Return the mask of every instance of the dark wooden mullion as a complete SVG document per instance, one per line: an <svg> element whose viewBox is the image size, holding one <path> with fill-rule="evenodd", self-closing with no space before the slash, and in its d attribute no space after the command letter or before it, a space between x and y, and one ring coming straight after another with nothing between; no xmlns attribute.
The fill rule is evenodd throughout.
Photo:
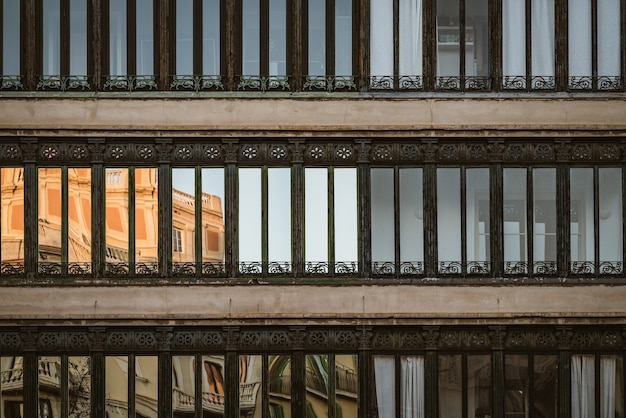
<svg viewBox="0 0 626 418"><path fill-rule="evenodd" d="M504 258L503 247L504 243L503 230L503 171L502 164L498 163L490 166L490 256L492 267L492 277L503 277Z"/></svg>
<svg viewBox="0 0 626 418"><path fill-rule="evenodd" d="M301 89L303 72L302 68L304 52L305 43L303 41L303 34L302 29L303 25L302 14L302 5L301 1L293 0L287 0L287 22L286 20L287 34L286 50L287 58L287 74L291 76L290 81L293 90L297 91Z"/></svg>
<svg viewBox="0 0 626 418"><path fill-rule="evenodd" d="M394 395L396 408L395 409L395 414L396 418L402 418L402 407L401 409L402 401L402 389L402 375L401 358L402 358L400 354L396 354L393 356L394 362L394 382L395 386ZM370 381L375 382L375 378ZM375 384L373 385L375 390Z"/></svg>
<svg viewBox="0 0 626 418"><path fill-rule="evenodd" d="M236 46L233 21L236 7L235 1L225 0L220 0L220 74L224 79L224 85L226 90L233 90L235 85L234 83L235 65L236 53L235 55Z"/></svg>
<svg viewBox="0 0 626 418"><path fill-rule="evenodd" d="M622 197L621 201L622 209L622 219L626 219L626 165L623 164L621 168L621 189ZM622 228L622 261L621 259L622 265L626 262L626 228Z"/></svg>
<svg viewBox="0 0 626 418"><path fill-rule="evenodd" d="M194 401L195 417L203 417L203 412L202 397L203 389L202 387L203 383L204 363L202 354L197 354L197 352L194 356Z"/></svg>
<svg viewBox="0 0 626 418"><path fill-rule="evenodd" d="M268 166L261 167L261 212L261 255L262 273L263 277L267 276L269 263L269 213L268 215L269 207L268 184ZM257 260L249 260L253 262ZM277 261L283 261L282 259Z"/></svg>
<svg viewBox="0 0 626 418"><path fill-rule="evenodd" d="M31 0L33 3L33 14L34 20L31 28L36 30L33 36L35 37L35 44L31 46L35 48L32 52L34 53L34 60L33 77L32 81L33 83L32 90L35 90L39 81L39 77L43 77L43 6L43 2L35 0Z"/></svg>
<svg viewBox="0 0 626 418"><path fill-rule="evenodd" d="M461 230L461 267L462 275L465 277L467 273L467 207L466 209L467 201L466 169L464 166L460 168L460 212L461 220L460 218Z"/></svg>
<svg viewBox="0 0 626 418"><path fill-rule="evenodd" d="M360 22L360 15L359 0L352 0L351 5L351 31L352 35L351 62L351 70L349 75L355 78L355 83L358 87L364 77L360 77L361 73L359 65L360 60L359 57L361 49L360 48L360 39L361 37L359 32Z"/></svg>
<svg viewBox="0 0 626 418"><path fill-rule="evenodd" d="M401 248L400 243L401 239L400 204L400 168L396 165L393 170L394 176L393 175L394 186L394 240L394 277L400 277L401 273L401 265L402 261L401 256Z"/></svg>
<svg viewBox="0 0 626 418"><path fill-rule="evenodd" d="M101 18L101 29L100 33L101 47L101 53L100 68L96 65L94 74L100 73L100 77L97 79L98 89L102 87L104 76L111 75L110 62L110 0L102 0L100 12Z"/></svg>
<svg viewBox="0 0 626 418"><path fill-rule="evenodd" d="M128 418L135 418L136 414L136 404L135 400L136 386L136 374L135 355L130 353L127 357L127 365L128 373L127 377L128 387L127 395L128 399Z"/></svg>
<svg viewBox="0 0 626 418"><path fill-rule="evenodd" d="M233 89L235 89L243 72L243 6L242 4L244 0L240 0L236 1L232 1L231 9L233 26L231 27L231 31L233 40L232 59L231 63L233 67Z"/></svg>
<svg viewBox="0 0 626 418"><path fill-rule="evenodd" d="M597 34L598 24L598 9L597 11L598 4L598 0L591 0L591 15L592 49L592 87L594 91L597 91L598 85L598 38ZM598 242L596 242L596 246L598 246Z"/></svg>
<svg viewBox="0 0 626 418"><path fill-rule="evenodd" d="M177 0L173 0L173 1L169 3L169 18L168 23L172 35L170 39L168 44L171 57L169 61L169 70L170 74L175 75L179 75L176 70L177 60ZM195 11L195 5L194 3L193 18L192 24L194 29L197 18ZM195 54L194 45L195 47L195 38L192 42L192 50Z"/></svg>
<svg viewBox="0 0 626 418"><path fill-rule="evenodd" d="M500 417L505 417L505 389L504 391L505 383L505 369L504 360L505 356L501 348L500 350L494 351L491 356L492 376L491 386L492 394L492 404L493 416Z"/></svg>
<svg viewBox="0 0 626 418"><path fill-rule="evenodd" d="M358 255L360 267L359 266L360 277L365 278L370 277L372 264L371 237L371 185L370 170L367 164L363 163L359 163L357 169L357 201L359 229L358 233L359 237L358 242Z"/></svg>
<svg viewBox="0 0 626 418"><path fill-rule="evenodd" d="M26 161L24 167L24 239L25 243L24 252L24 266L27 278L33 278L38 272L38 182L38 172L34 161Z"/></svg>
<svg viewBox="0 0 626 418"><path fill-rule="evenodd" d="M172 170L169 162L159 162L157 170L158 178L157 189L158 203L158 211L157 215L158 223L157 237L158 259L157 257L159 275L163 278L171 277L172 273L172 262L173 250L172 246L173 239L172 235L173 233L172 222L173 218L172 201L172 192L173 188L172 183Z"/></svg>
<svg viewBox="0 0 626 418"><path fill-rule="evenodd" d="M69 253L69 230L68 199L69 190L68 167L66 166L60 168L61 174L61 216L62 214L61 223L61 271L63 277L67 277L68 273Z"/></svg>
<svg viewBox="0 0 626 418"><path fill-rule="evenodd" d="M131 166L127 168L128 178L128 193L127 197L128 201L128 253L129 275L132 276L136 275L135 258L136 244L135 240L136 236L135 211L135 197L136 193L135 174L135 168Z"/></svg>
<svg viewBox="0 0 626 418"><path fill-rule="evenodd" d="M4 45L3 38L4 40L4 12L3 1L5 0L0 0L0 45ZM3 53L0 53L0 77L4 75L5 75L4 70ZM10 1L12 0L7 0Z"/></svg>
<svg viewBox="0 0 626 418"><path fill-rule="evenodd" d="M594 387L594 394L595 400L594 404L595 408L595 417L601 417L601 410L600 412L602 402L601 393L601 361L600 363L601 355L599 354L594 354L594 378L595 382ZM609 415L613 415L614 411L607 411Z"/></svg>
<svg viewBox="0 0 626 418"><path fill-rule="evenodd" d="M328 273L332 278L335 274L335 265L337 261L348 261L346 260L335 260L335 216L334 193L334 167L327 167L327 194L328 216L328 227L327 225L328 241L327 245L328 251Z"/></svg>
<svg viewBox="0 0 626 418"><path fill-rule="evenodd" d="M399 61L400 49L399 45L400 41L399 24L399 0L393 0L393 47L394 51L393 55L394 59L393 68L393 81L394 90L399 89Z"/></svg>
<svg viewBox="0 0 626 418"><path fill-rule="evenodd" d="M459 42L460 64L459 69L460 87L461 92L465 90L465 77L466 71L465 52L466 48L465 41L466 24L465 5L465 0L459 0L459 24L460 22L459 31L460 31L459 38Z"/></svg>
<svg viewBox="0 0 626 418"><path fill-rule="evenodd" d="M137 40L136 29L136 0L128 0L126 5L127 9L126 14L127 20L126 24L127 28L127 67L126 76L136 76L136 44Z"/></svg>
<svg viewBox="0 0 626 418"><path fill-rule="evenodd" d="M293 0L286 0L286 19L285 23L286 31L285 30L286 39L285 46L286 52L285 61L286 59L285 74L289 79L290 83L293 84L293 63L299 61L293 58L293 53L296 48L293 48L293 44L297 41L294 38L295 33L294 28L294 23L297 19L293 19Z"/></svg>
<svg viewBox="0 0 626 418"><path fill-rule="evenodd" d="M425 1L422 3L423 11L423 44L424 48L423 55L424 59L423 64L423 77L424 89L427 91L433 91L435 86L437 51L436 16L435 1Z"/></svg>
<svg viewBox="0 0 626 418"><path fill-rule="evenodd" d="M557 218L557 271L559 277L566 277L569 275L571 238L570 237L570 228L571 223L570 216L570 192L569 169L566 164L560 163L557 167L557 198L556 202Z"/></svg>
<svg viewBox="0 0 626 418"><path fill-rule="evenodd" d="M69 360L67 354L62 354L61 357L60 395L61 405L61 417L65 417L69 416Z"/></svg>
<svg viewBox="0 0 626 418"><path fill-rule="evenodd" d="M328 418L336 418L336 367L335 354L327 354L328 362L328 371L327 375L328 379L327 391L328 407Z"/></svg>
<svg viewBox="0 0 626 418"><path fill-rule="evenodd" d="M306 385L305 381L306 377L306 357L301 347L295 347L291 355L291 412L291 417L306 417ZM301 328L293 331L299 333L305 331Z"/></svg>
<svg viewBox="0 0 626 418"><path fill-rule="evenodd" d="M527 274L531 278L534 274L534 255L533 251L534 245L534 219L535 211L533 187L534 187L533 176L533 168L529 167L525 170L527 171L526 180L526 228L527 244L526 249L527 253L526 257L528 268Z"/></svg>
<svg viewBox="0 0 626 418"><path fill-rule="evenodd" d="M501 78L502 80L502 5L501 1L495 0L490 0L488 5L489 9L489 27L490 31L489 44L489 62L491 85L491 90L497 92L501 91L502 85Z"/></svg>
<svg viewBox="0 0 626 418"><path fill-rule="evenodd" d="M436 351L432 351L432 346L431 349L424 354L424 381L429 383L425 385L424 391L425 393L425 417L434 417L438 416L438 356ZM397 418L401 417L398 413Z"/></svg>
<svg viewBox="0 0 626 418"><path fill-rule="evenodd" d="M336 72L335 67L335 25L336 24L335 17L335 0L326 0L325 15L325 40L326 44L325 48L326 56L326 67L325 71L326 77L334 77Z"/></svg>
<svg viewBox="0 0 626 418"><path fill-rule="evenodd" d="M196 76L203 75L203 0L193 0L193 23L192 46L193 62L192 66L193 70L193 75ZM175 55L171 55L171 60L175 60ZM175 33L172 29L171 34Z"/></svg>
<svg viewBox="0 0 626 418"><path fill-rule="evenodd" d="M262 357L262 384L260 389L262 396L261 402L262 408L262 418L271 418L269 408L269 386L270 386L269 382L270 378L269 371L269 365L268 354L264 353L261 357Z"/></svg>
<svg viewBox="0 0 626 418"><path fill-rule="evenodd" d="M526 39L526 72L525 76L526 82L526 90L533 90L532 81L532 76L533 78L532 69L532 16L531 9L532 5L531 0L526 0L526 10L525 21L526 27L525 31Z"/></svg>
<svg viewBox="0 0 626 418"><path fill-rule="evenodd" d="M20 28L21 72L25 79L23 83L25 90L35 90L37 83L36 75L39 73L38 68L38 56L36 51L41 51L41 46L40 37L42 31L38 30L37 8L35 0L22 0L21 5L21 11L22 15Z"/></svg>
<svg viewBox="0 0 626 418"><path fill-rule="evenodd" d="M172 383L173 379L172 366L172 356L170 352L164 350L158 354L158 418L172 418L173 396ZM168 331L160 331L164 333Z"/></svg>
<svg viewBox="0 0 626 418"><path fill-rule="evenodd" d="M301 72L302 76L300 82L302 82L305 77L309 75L309 67L308 63L309 57L309 38L308 34L309 22L309 0L303 0L301 2L295 1L295 4L300 4L301 20L301 31L300 29L301 37ZM297 7L293 10L296 11ZM316 0L310 0L311 2Z"/></svg>
<svg viewBox="0 0 626 418"><path fill-rule="evenodd" d="M200 278L202 274L202 261L203 245L202 245L204 233L202 218L203 211L202 190L202 167L196 166L194 169L194 176L195 180L194 185L194 226L195 232L194 237L195 257L194 255L195 265L195 274L196 278Z"/></svg>
<svg viewBox="0 0 626 418"><path fill-rule="evenodd" d="M368 410L369 412L374 410L369 408L372 393L369 389L374 385L370 384L374 381L370 376L372 375L372 365L373 363L371 351L362 347L359 352L357 358L357 369L358 373L357 388L357 410L360 417L369 416ZM363 336L372 331L371 327L363 326L361 331Z"/></svg>
<svg viewBox="0 0 626 418"><path fill-rule="evenodd" d="M564 91L568 90L568 47L569 43L568 36L568 0L555 0L555 58L556 62L555 69L556 82L555 85L557 91Z"/></svg>
<svg viewBox="0 0 626 418"><path fill-rule="evenodd" d="M594 210L593 214L594 222L594 274L595 276L599 275L600 257L600 235L599 231L600 227L599 220L600 222L599 209L599 171L598 166L593 166L593 188Z"/></svg>
<svg viewBox="0 0 626 418"><path fill-rule="evenodd" d="M23 376L23 397L24 417L37 417L41 414L39 412L38 377L39 359L37 353L33 351L29 351L24 353L23 354L22 358Z"/></svg>
<svg viewBox="0 0 626 418"><path fill-rule="evenodd" d="M369 4L366 0L353 0L353 15L354 13L352 30L356 37L355 44L355 51L353 54L353 71L357 76L357 86L360 91L367 91L369 84L369 44L370 11Z"/></svg>
<svg viewBox="0 0 626 418"><path fill-rule="evenodd" d="M173 72L170 69L170 61L175 55L170 47L171 43L175 42L175 33L171 32L169 16L170 9L175 7L175 0L153 0L153 32L153 70L152 75L155 76L159 90L168 90L170 76Z"/></svg>
<svg viewBox="0 0 626 418"><path fill-rule="evenodd" d="M426 277L434 277L438 276L438 246L437 223L437 169L435 165L429 163L424 166L423 174L424 230L424 247L425 273Z"/></svg>
<svg viewBox="0 0 626 418"><path fill-rule="evenodd" d="M621 43L620 41L621 71L621 78L620 82L622 91L626 91L626 6L623 1L620 4L620 35Z"/></svg>
<svg viewBox="0 0 626 418"><path fill-rule="evenodd" d="M260 76L265 77L269 76L269 64L270 24L270 0L260 0L260 22L259 26L260 30L259 42L259 53L260 63L259 68L260 72Z"/></svg>
<svg viewBox="0 0 626 418"><path fill-rule="evenodd" d="M101 278L104 274L106 257L105 253L106 249L106 221L105 216L106 212L105 185L105 171L102 161L93 161L91 168L91 221L92 269L94 278ZM92 140L93 146L97 147L104 144L97 140Z"/></svg>
<svg viewBox="0 0 626 418"><path fill-rule="evenodd" d="M88 78L91 78L90 82L92 90L97 90L100 78L102 61L101 60L101 40L100 36L102 20L100 0L92 0L91 5L87 4L87 58L86 56L87 74Z"/></svg>
<svg viewBox="0 0 626 418"><path fill-rule="evenodd" d="M527 386L529 413L529 418L535 418L534 409L535 392L534 389L534 354L527 354L527 370L528 388Z"/></svg>
<svg viewBox="0 0 626 418"><path fill-rule="evenodd" d="M225 383L224 381L225 388L224 417L240 417L239 404L239 354L231 348L229 348L224 357Z"/></svg>
<svg viewBox="0 0 626 418"><path fill-rule="evenodd" d="M292 235L291 239L292 243L292 257L293 275L296 279L303 275L304 259L304 227L305 223L304 218L304 174L302 163L298 162L293 164L291 171L291 204L292 212L291 227Z"/></svg>
<svg viewBox="0 0 626 418"><path fill-rule="evenodd" d="M70 69L70 53L71 55L70 46L70 0L60 0L60 73L61 76L68 76Z"/></svg>
<svg viewBox="0 0 626 418"><path fill-rule="evenodd" d="M571 405L570 393L571 387L571 359L569 351L559 351L558 362L558 400L557 409L559 412L559 418L571 418Z"/></svg>
<svg viewBox="0 0 626 418"><path fill-rule="evenodd" d="M467 369L468 365L468 354L464 353L460 355L461 359L462 367L461 366L462 372L462 418L468 418L468 373Z"/></svg>
<svg viewBox="0 0 626 418"><path fill-rule="evenodd" d="M225 229L225 264L226 274L228 278L234 278L238 272L238 239L237 234L238 228L238 210L239 206L238 199L238 183L237 168L235 164L231 163L227 163L225 169L225 218L226 222Z"/></svg>

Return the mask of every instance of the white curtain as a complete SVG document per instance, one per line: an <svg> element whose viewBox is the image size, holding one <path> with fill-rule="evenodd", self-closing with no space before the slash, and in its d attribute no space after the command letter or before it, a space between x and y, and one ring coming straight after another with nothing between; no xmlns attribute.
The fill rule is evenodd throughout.
<svg viewBox="0 0 626 418"><path fill-rule="evenodd" d="M402 369L401 378L401 400L402 404L401 413L402 418L425 418L424 372L424 358L420 356L412 356L410 357L402 357L401 362Z"/></svg>
<svg viewBox="0 0 626 418"><path fill-rule="evenodd" d="M525 4L525 0L503 0L502 20L503 36L502 42L503 64L503 76L524 76L526 72L526 47Z"/></svg>
<svg viewBox="0 0 626 418"><path fill-rule="evenodd" d="M378 409L378 418L395 418L395 375L394 358L391 356L375 356L374 359L375 384L376 390L376 397Z"/></svg>
<svg viewBox="0 0 626 418"><path fill-rule="evenodd" d="M399 11L399 74L401 76L422 76L422 0L400 0ZM391 1L381 0L377 2L385 2L392 3Z"/></svg>
<svg viewBox="0 0 626 418"><path fill-rule="evenodd" d="M393 22L393 2L386 0L372 0L370 6L371 15L370 34L370 72L371 76L393 76L394 63Z"/></svg>
<svg viewBox="0 0 626 418"><path fill-rule="evenodd" d="M594 418L595 414L595 383L594 356L586 355L573 355L571 359L571 408L572 418Z"/></svg>
<svg viewBox="0 0 626 418"><path fill-rule="evenodd" d="M532 0L531 5L531 31L532 37L531 41L532 47L532 76L554 77L555 73L555 33L554 0Z"/></svg>
<svg viewBox="0 0 626 418"><path fill-rule="evenodd" d="M615 415L616 379L616 358L613 356L602 356L600 361L601 377L601 418L615 418L616 414Z"/></svg>
<svg viewBox="0 0 626 418"><path fill-rule="evenodd" d="M621 67L620 62L620 0L602 0L598 2L598 22L597 26L598 32L598 37L597 41L598 53L597 59L598 65L598 76L619 76Z"/></svg>
<svg viewBox="0 0 626 418"><path fill-rule="evenodd" d="M568 5L568 47L569 69L569 76L573 77L590 76L592 73L592 51L591 0L569 0Z"/></svg>

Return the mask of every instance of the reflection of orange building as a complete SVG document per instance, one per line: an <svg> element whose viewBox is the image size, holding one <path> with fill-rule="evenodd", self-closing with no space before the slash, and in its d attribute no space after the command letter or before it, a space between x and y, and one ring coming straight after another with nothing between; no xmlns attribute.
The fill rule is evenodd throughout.
<svg viewBox="0 0 626 418"><path fill-rule="evenodd" d="M127 263L129 259L129 239L135 239L135 262L140 263L156 263L158 239L158 181L156 168L138 168L133 170L134 182L134 213L129 213L129 168L116 168L106 170L105 188L106 194L106 261L110 263ZM39 192L38 197L38 253L40 262L62 262L62 168L43 168L38 171ZM67 168L68 241L67 262L72 263L91 263L91 170L87 168ZM1 254L3 263L21 263L24 258L24 181L22 168L1 168L2 194L2 248ZM172 193L173 239L173 262L195 262L195 197L174 189ZM221 197L202 193L202 262L222 262L224 255L224 226ZM134 218L135 229L133 235L129 234L132 214Z"/></svg>

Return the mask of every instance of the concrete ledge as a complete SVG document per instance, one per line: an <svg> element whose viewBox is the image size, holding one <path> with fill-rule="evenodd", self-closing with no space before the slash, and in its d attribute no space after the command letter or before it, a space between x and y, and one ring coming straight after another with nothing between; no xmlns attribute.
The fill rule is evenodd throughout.
<svg viewBox="0 0 626 418"><path fill-rule="evenodd" d="M249 99L241 98L207 98L203 99L167 98L125 98L121 99L85 97L1 98L0 103L0 130L11 131L15 134L42 131L42 135L66 135L67 131L83 131L74 134L93 134L100 131L113 133L121 131L162 132L200 131L205 133L229 131L270 131L292 135L298 131L317 132L340 131L345 134L352 131L358 132L446 130L565 131L607 131L626 130L626 101L622 96L607 98L556 98L548 96L541 98L489 98L443 97L394 99L348 98L337 100L320 98L304 100L281 98ZM57 134L48 130L64 130Z"/></svg>
<svg viewBox="0 0 626 418"><path fill-rule="evenodd" d="M2 287L0 294L0 324L23 320L63 321L68 320L271 320L295 319L300 320L392 320L446 318L508 319L573 318L605 318L626 323L626 286L591 285L587 286L356 286L343 287L321 286L302 286L246 285L240 286L166 286L152 287L130 286L102 287Z"/></svg>

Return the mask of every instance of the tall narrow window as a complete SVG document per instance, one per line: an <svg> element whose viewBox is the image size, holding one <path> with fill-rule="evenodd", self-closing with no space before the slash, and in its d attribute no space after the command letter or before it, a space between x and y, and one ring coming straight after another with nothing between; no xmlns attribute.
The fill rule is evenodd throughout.
<svg viewBox="0 0 626 418"><path fill-rule="evenodd" d="M327 91L349 89L357 89L353 74L353 46L354 40L352 35L353 21L353 0L308 0L305 2L307 17L305 35L307 40L304 67L306 76L303 88L310 90L314 89Z"/></svg>
<svg viewBox="0 0 626 418"><path fill-rule="evenodd" d="M87 168L68 168L68 260L70 273L89 272L92 258L91 243L92 229L91 212L92 200L91 196L92 192L91 185L91 169Z"/></svg>
<svg viewBox="0 0 626 418"><path fill-rule="evenodd" d="M503 0L502 9L502 75L503 73L502 88L510 90L552 90L556 87L555 80L555 11L554 0Z"/></svg>
<svg viewBox="0 0 626 418"><path fill-rule="evenodd" d="M327 417L331 416L353 418L358 417L358 401L359 403L357 356L347 354L341 355L319 354L310 354L305 356L306 368L304 381L306 385L306 404L307 416ZM332 410L336 412L331 415Z"/></svg>
<svg viewBox="0 0 626 418"><path fill-rule="evenodd" d="M314 274L321 273L352 274L358 272L358 228L357 205L357 177L355 168L305 168L305 269L307 273Z"/></svg>
<svg viewBox="0 0 626 418"><path fill-rule="evenodd" d="M86 0L73 0L67 1L51 0L42 2L41 71L37 89L56 89L61 90L80 89L84 90L90 88L87 65L88 61L87 45L88 41L87 29L88 21Z"/></svg>
<svg viewBox="0 0 626 418"><path fill-rule="evenodd" d="M63 218L62 209L62 187L63 189L61 168L39 168L38 173L38 252L39 272L45 274L61 274L61 264L63 257L63 253L66 248L63 242L62 235Z"/></svg>
<svg viewBox="0 0 626 418"><path fill-rule="evenodd" d="M557 417L558 411L558 358L553 355L534 355L506 354L504 361L504 376L505 380L504 391L504 401L505 415L509 417L522 418L532 416Z"/></svg>
<svg viewBox="0 0 626 418"><path fill-rule="evenodd" d="M570 90L615 90L622 88L620 50L621 27L620 20L621 7L619 0L568 0L568 32L569 86Z"/></svg>
<svg viewBox="0 0 626 418"><path fill-rule="evenodd" d="M287 27L288 9L286 0L242 0L242 36L241 75L238 86L239 89L250 89L263 90L278 89L285 90L289 89L288 71L290 71L289 58L287 54L288 36L290 32Z"/></svg>
<svg viewBox="0 0 626 418"><path fill-rule="evenodd" d="M397 8L394 1L380 2L371 2L370 7L370 89L382 89L415 90L423 88L422 71L423 50L422 39L422 27L423 23L422 14L423 7L422 0L399 0Z"/></svg>
<svg viewBox="0 0 626 418"><path fill-rule="evenodd" d="M291 170L287 168L240 168L238 174L239 186L239 266L241 273L246 274L273 274L290 273L291 266Z"/></svg>
<svg viewBox="0 0 626 418"><path fill-rule="evenodd" d="M21 51L20 44L21 34L20 29L21 15L20 11L21 1L17 0L1 0L0 4L2 16L0 36L2 48L2 54L0 54L0 89L23 89L21 65Z"/></svg>
<svg viewBox="0 0 626 418"><path fill-rule="evenodd" d="M464 417L473 418L492 416L492 401L491 388L492 382L491 373L491 357L487 355L438 355L438 387L439 417L444 418Z"/></svg>
<svg viewBox="0 0 626 418"><path fill-rule="evenodd" d="M425 418L425 395L424 356L402 356L378 355L373 357L375 386L374 407L380 417L397 417L396 409L400 410L400 417ZM400 405L396 406L396 386L400 392Z"/></svg>
<svg viewBox="0 0 626 418"><path fill-rule="evenodd" d="M109 0L108 18L109 22L108 56L109 64L108 74L105 78L104 89L112 90L117 89L128 90L157 88L156 80L155 53L157 46L155 39L156 32L154 26L155 17L158 9L154 4L154 0Z"/></svg>
<svg viewBox="0 0 626 418"><path fill-rule="evenodd" d="M146 417L158 415L159 409L158 382L158 356L139 356L131 355L129 356L107 356L105 362L106 367L105 382L105 407L111 415L126 416L142 416Z"/></svg>
<svg viewBox="0 0 626 418"><path fill-rule="evenodd" d="M615 355L581 355L577 354L571 356L571 400L572 418L609 417L619 416L624 413L623 370L623 357Z"/></svg>
<svg viewBox="0 0 626 418"><path fill-rule="evenodd" d="M423 194L422 168L372 168L371 173L371 208L372 260L372 272L376 275L420 275L424 273Z"/></svg>
<svg viewBox="0 0 626 418"><path fill-rule="evenodd" d="M1 205L0 212L1 216L0 227L0 234L1 242L0 255L1 269L4 274L20 274L24 272L24 172L24 168L14 168L2 167L0 170L0 198Z"/></svg>
<svg viewBox="0 0 626 418"><path fill-rule="evenodd" d="M437 64L436 69L437 79L436 88L452 90L482 90L489 89L489 43L488 0L473 1L459 0L437 0Z"/></svg>
<svg viewBox="0 0 626 418"><path fill-rule="evenodd" d="M0 410L3 414L2 417L22 417L24 409L24 377L23 356L4 356L0 358L0 371L1 375L0 384Z"/></svg>

